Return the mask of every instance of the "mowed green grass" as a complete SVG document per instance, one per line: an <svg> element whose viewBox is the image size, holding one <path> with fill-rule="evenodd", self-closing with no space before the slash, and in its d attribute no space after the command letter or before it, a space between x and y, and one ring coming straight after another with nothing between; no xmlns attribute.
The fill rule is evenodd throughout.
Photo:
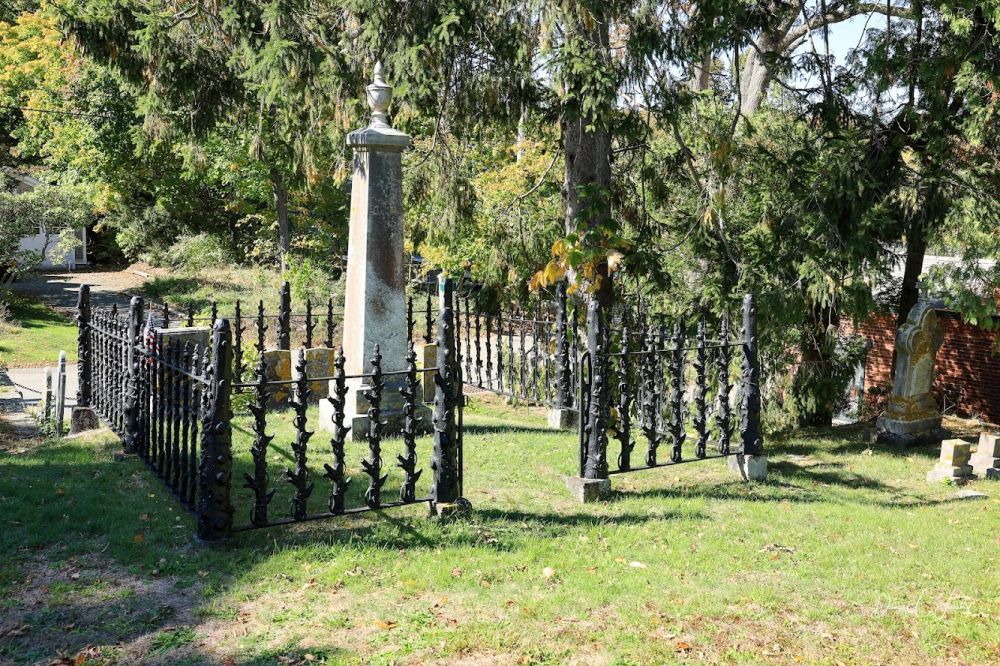
<svg viewBox="0 0 1000 666"><path fill-rule="evenodd" d="M744 485L718 459L614 477L615 495L607 502L583 506L570 501L562 478L576 469L575 435L547 432L542 412L478 400L466 412L466 495L476 510L457 522L429 519L424 505L240 534L223 545L209 546L193 541L194 523L139 460L114 461L118 443L107 437L9 445L0 462L0 662L26 663L80 654L84 663L646 664L650 663L989 664L1000 660L1000 484L977 482L971 487L992 495L987 501L956 500L955 488L923 481L934 460L932 450L876 450L868 455L858 428L803 432L769 444L771 474L766 484ZM289 413L272 417L271 479L281 487L292 432ZM310 442L314 510L322 510L330 487L320 473L329 434L318 430ZM235 444L238 473L246 469L247 419L239 417ZM367 479L355 469L367 445L349 445L355 502ZM247 522L248 491L234 481L238 522ZM275 517L288 512L289 489L283 487L270 506ZM392 465L400 442L389 441L382 455ZM420 448L426 490L429 439ZM398 492L398 470L385 492Z"/></svg>
<svg viewBox="0 0 1000 666"><path fill-rule="evenodd" d="M34 367L57 364L59 350L66 350L68 362L75 362L77 351L77 328L73 320L44 305L21 296L9 294L4 297L15 322L13 326L0 325L0 363L8 367Z"/></svg>

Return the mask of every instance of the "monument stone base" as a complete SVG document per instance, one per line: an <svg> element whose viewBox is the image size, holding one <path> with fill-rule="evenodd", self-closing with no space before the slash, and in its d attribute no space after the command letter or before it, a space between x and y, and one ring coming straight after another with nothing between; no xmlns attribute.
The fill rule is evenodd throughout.
<svg viewBox="0 0 1000 666"><path fill-rule="evenodd" d="M590 479L579 477L567 476L565 480L572 497L580 503L594 503L606 498L611 494L611 483L610 479Z"/></svg>
<svg viewBox="0 0 1000 666"><path fill-rule="evenodd" d="M740 474L743 479L747 481L762 481L766 480L768 469L768 457L765 455L750 455L737 454L727 457L727 465L729 470Z"/></svg>
<svg viewBox="0 0 1000 666"><path fill-rule="evenodd" d="M981 478L988 479L1000 479L1000 432L996 433L982 432L980 436L976 453L971 456L970 463L975 474Z"/></svg>
<svg viewBox="0 0 1000 666"><path fill-rule="evenodd" d="M579 413L577 410L565 408L551 408L548 412L548 428L555 430L568 430L575 429L578 423L579 417Z"/></svg>
<svg viewBox="0 0 1000 666"><path fill-rule="evenodd" d="M958 485L974 479L972 467L968 464L970 459L971 445L963 440L950 439L941 442L941 455L934 468L927 473L926 478L928 482L935 483L943 481L949 481Z"/></svg>
<svg viewBox="0 0 1000 666"><path fill-rule="evenodd" d="M912 400L893 398L890 402L885 413L877 419L876 424L878 442L913 446L931 444L938 445L948 434L941 428L941 417L932 404L913 404Z"/></svg>
<svg viewBox="0 0 1000 666"><path fill-rule="evenodd" d="M70 424L70 434L75 434L100 428L99 418L92 407L77 406L72 408Z"/></svg>
<svg viewBox="0 0 1000 666"><path fill-rule="evenodd" d="M380 419L385 424L382 430L383 437L396 437L402 432L405 420L403 409L405 401L400 392L404 385L405 377L401 375L385 377L380 410ZM370 404L363 394L369 388L362 378L347 379L348 392L345 397L345 414L344 423L352 428L348 436L354 441L365 441L369 426L368 411ZM417 434L427 434L433 431L433 412L427 405L417 402L415 415L422 420L418 423ZM332 431L333 425L334 408L328 399L319 402L319 416L320 426L323 430Z"/></svg>

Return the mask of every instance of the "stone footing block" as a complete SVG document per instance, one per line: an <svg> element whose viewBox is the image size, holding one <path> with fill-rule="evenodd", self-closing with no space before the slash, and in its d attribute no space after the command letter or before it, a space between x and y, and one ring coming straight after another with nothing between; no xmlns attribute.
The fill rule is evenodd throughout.
<svg viewBox="0 0 1000 666"><path fill-rule="evenodd" d="M86 431L98 429L100 425L99 417L92 407L84 407L78 406L72 408L70 424L70 434L75 434Z"/></svg>
<svg viewBox="0 0 1000 666"><path fill-rule="evenodd" d="M927 473L926 478L928 482L935 483L943 481L948 481L958 484L964 483L974 478L972 466L968 464L971 456L971 444L959 439L950 439L942 441L940 457L934 468Z"/></svg>
<svg viewBox="0 0 1000 666"><path fill-rule="evenodd" d="M456 502L450 503L431 503L431 515L436 516L442 519L448 519L457 518L469 515L472 511L472 507L471 502L464 498L459 498Z"/></svg>
<svg viewBox="0 0 1000 666"><path fill-rule="evenodd" d="M610 479L590 479L568 476L566 479L566 484L573 498L580 503L594 503L606 498L611 494L611 483Z"/></svg>
<svg viewBox="0 0 1000 666"><path fill-rule="evenodd" d="M926 480L931 483L938 483L944 481L949 481L956 484L962 484L975 479L971 465L954 466L938 464L926 474Z"/></svg>
<svg viewBox="0 0 1000 666"><path fill-rule="evenodd" d="M768 469L768 457L765 455L747 455L738 454L727 457L727 464L730 471L739 473L744 480L749 481L762 481L766 480Z"/></svg>
<svg viewBox="0 0 1000 666"><path fill-rule="evenodd" d="M548 410L548 428L555 430L572 430L578 427L579 414L577 410L565 408L553 408Z"/></svg>
<svg viewBox="0 0 1000 666"><path fill-rule="evenodd" d="M976 476L986 479L1000 479L1000 433L983 432L980 436L976 452L970 458L970 463Z"/></svg>

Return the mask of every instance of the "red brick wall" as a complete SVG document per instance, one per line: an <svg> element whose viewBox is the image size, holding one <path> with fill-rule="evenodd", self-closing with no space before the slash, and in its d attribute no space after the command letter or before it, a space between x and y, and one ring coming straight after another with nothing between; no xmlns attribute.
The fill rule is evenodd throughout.
<svg viewBox="0 0 1000 666"><path fill-rule="evenodd" d="M935 389L957 399L956 414L963 417L980 416L993 423L1000 423L1000 351L996 344L996 332L963 323L956 314L946 311L937 311L938 319L944 334L943 341L936 358L936 372ZM866 394L874 387L887 385L890 381L893 349L895 338L895 317L890 315L874 315L858 328L858 333L873 341L867 360L865 382ZM849 332L852 326L848 325L843 328Z"/></svg>

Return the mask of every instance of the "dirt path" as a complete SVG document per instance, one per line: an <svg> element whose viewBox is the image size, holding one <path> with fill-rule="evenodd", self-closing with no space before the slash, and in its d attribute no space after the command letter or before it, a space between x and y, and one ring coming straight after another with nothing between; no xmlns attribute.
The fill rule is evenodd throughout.
<svg viewBox="0 0 1000 666"><path fill-rule="evenodd" d="M10 287L16 292L34 298L47 305L64 313L75 311L79 287L84 283L91 286L91 302L96 307L109 307L113 304L118 304L120 308L128 304L129 292L142 286L148 278L132 270L138 270L151 275L154 269L140 265L134 265L125 270L87 270L43 272L34 272L22 278Z"/></svg>

